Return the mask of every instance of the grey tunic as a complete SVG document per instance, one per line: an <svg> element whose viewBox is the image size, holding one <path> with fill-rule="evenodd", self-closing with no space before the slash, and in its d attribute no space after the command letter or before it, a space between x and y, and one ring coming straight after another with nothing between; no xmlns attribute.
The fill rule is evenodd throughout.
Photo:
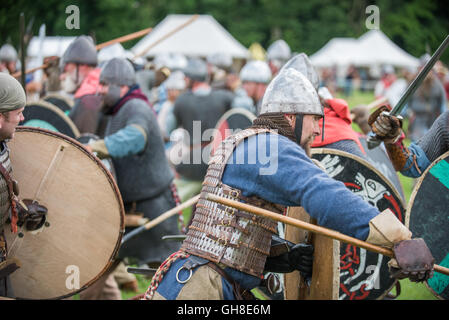
<svg viewBox="0 0 449 320"><path fill-rule="evenodd" d="M188 132L190 139L190 145L194 148L203 148L207 141L202 141L203 134L206 130L215 128L218 121L225 112L231 109L232 102L234 98L234 94L227 90L211 90L210 94L198 94L188 91L179 96L175 103L174 112L178 126L183 128ZM208 165L202 161L198 164L194 157L194 150L190 154L190 159L189 163L182 163L176 166L176 171L185 178L197 181L202 181L206 173ZM194 121L200 124L200 131L196 130Z"/></svg>
<svg viewBox="0 0 449 320"><path fill-rule="evenodd" d="M144 149L141 153L120 158L112 158L117 177L117 183L123 199L125 210L129 210L133 202L136 202L136 212L143 212L144 216L152 220L162 213L174 207L175 203L171 190L171 186L174 176L170 168L164 152L164 147L155 113L142 99L131 99L125 103L111 119L106 130L106 136L113 134L129 125L137 125L145 131L147 142ZM180 243L162 241L161 236L169 234L178 234L177 217L173 216L152 229L142 233L123 244L118 254L121 259L126 257L136 259L138 264L156 262L160 263L170 254L179 248Z"/></svg>

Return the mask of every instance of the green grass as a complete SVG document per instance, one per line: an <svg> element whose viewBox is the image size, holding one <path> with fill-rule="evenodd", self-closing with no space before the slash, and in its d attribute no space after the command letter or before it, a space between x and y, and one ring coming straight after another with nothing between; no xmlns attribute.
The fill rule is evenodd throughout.
<svg viewBox="0 0 449 320"><path fill-rule="evenodd" d="M437 299L423 283L417 284L405 279L400 281L401 287L401 293L397 300L435 300ZM336 97L344 99L347 101L350 108L354 107L361 104L368 104L375 100L372 92L368 92L354 91L350 97L345 97L339 93ZM413 190L414 179L403 176L399 174L399 178L403 188L407 203ZM139 292L144 293L149 285L151 280L143 276L137 275L139 287ZM122 299L129 299L137 294L122 291ZM191 209L187 209L183 212L184 214L185 222L187 223L191 213ZM361 132L357 125L352 126L356 131ZM404 121L404 130L407 126L407 121ZM395 295L396 289L394 289L390 292ZM263 296L260 295L257 297L263 299ZM404 143L409 144L408 139Z"/></svg>

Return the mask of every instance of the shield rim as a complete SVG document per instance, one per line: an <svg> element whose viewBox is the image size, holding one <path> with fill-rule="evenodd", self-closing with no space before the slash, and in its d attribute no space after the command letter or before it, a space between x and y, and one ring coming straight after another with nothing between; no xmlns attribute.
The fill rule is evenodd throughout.
<svg viewBox="0 0 449 320"><path fill-rule="evenodd" d="M33 132L39 134L41 134L63 140L81 151L97 164L97 165L106 175L109 183L114 191L119 206L120 216L120 228L117 241L107 263L99 273L98 275L79 288L70 293L59 296L45 299L52 300L64 299L79 293L92 285L110 269L114 262L121 244L121 241L125 231L124 220L124 216L125 212L122 198L117 185L112 175L98 157L91 153L80 143L74 139L63 134L56 132L40 128L25 126L16 127L16 132ZM37 300L41 300L39 299L26 298L24 299Z"/></svg>
<svg viewBox="0 0 449 320"><path fill-rule="evenodd" d="M406 223L407 228L409 228L410 216L411 210L413 206L416 195L417 195L422 183L427 176L427 175L431 168L439 162L445 158L449 157L449 151L447 151L440 156L432 162L429 166L418 179L412 191L407 208L405 218L406 216ZM425 285L434 296L441 300L448 300L446 299L445 299L433 290L430 286L426 280Z"/></svg>
<svg viewBox="0 0 449 320"><path fill-rule="evenodd" d="M224 121L226 121L231 115L236 114L242 114L248 117L251 122L253 122L256 117L255 115L246 109L242 108L232 108L226 112L220 117L215 126L215 129L221 128L220 127Z"/></svg>
<svg viewBox="0 0 449 320"><path fill-rule="evenodd" d="M400 197L404 204L406 202L404 189L401 182L398 174L396 170L395 172L396 176L400 185L401 189L399 193ZM363 137L359 137L359 140L364 139L367 144L367 137L365 136L361 136ZM383 149L382 151L388 159L389 159L388 155ZM368 156L368 154L366 151L366 155ZM396 187L395 190L396 191L398 191ZM403 193L403 197L402 195ZM391 160L390 161L391 163ZM393 168L394 170L394 167Z"/></svg>
<svg viewBox="0 0 449 320"><path fill-rule="evenodd" d="M50 98L54 98L62 100L69 106L69 110L73 109L74 105L74 101L71 99L70 98L58 93L50 93L41 98L40 100L51 103L52 102L50 102L44 99Z"/></svg>
<svg viewBox="0 0 449 320"><path fill-rule="evenodd" d="M48 109L55 113L66 122L69 127L71 128L75 138L79 137L80 135L79 129L76 126L73 122L60 108L49 102L41 100L34 102L28 102L25 107L25 108L34 105L40 106ZM30 127L28 126L19 126L22 127ZM72 138L71 136L65 135L70 138ZM64 134L60 132L56 133L63 134L64 136ZM24 120L27 121L27 119ZM42 129L45 130L47 129Z"/></svg>
<svg viewBox="0 0 449 320"><path fill-rule="evenodd" d="M333 154L350 158L362 164L370 169L380 177L384 180L394 193L396 197L400 201L403 208L406 209L406 206L404 205L404 201L396 189L388 179L377 169L370 163L368 161L361 158L360 157L347 152L336 149L326 148L311 148L311 158L315 154ZM399 280L395 280L390 288L386 289L383 294L382 294L374 300L382 300L395 286L398 281ZM405 218L404 223L405 225Z"/></svg>

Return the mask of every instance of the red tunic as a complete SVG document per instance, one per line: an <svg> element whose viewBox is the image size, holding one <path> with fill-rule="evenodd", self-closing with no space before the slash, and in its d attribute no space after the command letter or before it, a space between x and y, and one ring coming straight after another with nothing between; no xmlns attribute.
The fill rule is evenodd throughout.
<svg viewBox="0 0 449 320"><path fill-rule="evenodd" d="M359 134L353 130L351 124L352 122L348 105L346 101L341 99L330 99L326 101L331 108L324 108L325 114L325 122L324 141L322 141L322 134L316 137L311 147L322 147L335 142L343 140L352 140L356 142L364 154L366 154L358 138ZM322 122L320 121L319 125L322 133Z"/></svg>

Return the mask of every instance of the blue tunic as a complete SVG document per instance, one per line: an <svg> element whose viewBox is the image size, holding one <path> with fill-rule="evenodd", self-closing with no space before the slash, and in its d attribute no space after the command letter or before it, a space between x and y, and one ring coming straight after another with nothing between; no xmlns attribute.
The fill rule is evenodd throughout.
<svg viewBox="0 0 449 320"><path fill-rule="evenodd" d="M409 157L408 157L404 168L409 168L401 171L402 174L408 177L416 178L420 177L425 170L429 167L431 163L423 150L420 146L413 142L408 149L409 149L410 153ZM417 169L413 163L413 159L416 155L416 161L419 171Z"/></svg>
<svg viewBox="0 0 449 320"><path fill-rule="evenodd" d="M347 189L344 184L331 178L322 170L316 166L301 147L284 136L266 133L250 137L237 146L225 169L222 180L227 185L242 190L242 194L247 197L254 195L271 202L287 206L302 206L320 225L363 240L368 237L370 220L379 214L378 210Z"/></svg>
<svg viewBox="0 0 449 320"><path fill-rule="evenodd" d="M232 187L240 189L245 197L257 196L271 202L287 206L302 206L320 225L363 240L367 238L369 231L369 221L379 214L378 210L347 189L344 184L331 178L322 170L316 166L301 147L284 136L267 133L249 137L239 144L228 161L223 174L222 182ZM157 292L167 299L176 299L183 285L177 282L175 277L176 273L184 264L186 260L182 259L173 264L159 285ZM260 284L260 279L230 268L225 269L229 276L246 288L252 288ZM230 284L223 278L222 287L224 299L235 299Z"/></svg>

